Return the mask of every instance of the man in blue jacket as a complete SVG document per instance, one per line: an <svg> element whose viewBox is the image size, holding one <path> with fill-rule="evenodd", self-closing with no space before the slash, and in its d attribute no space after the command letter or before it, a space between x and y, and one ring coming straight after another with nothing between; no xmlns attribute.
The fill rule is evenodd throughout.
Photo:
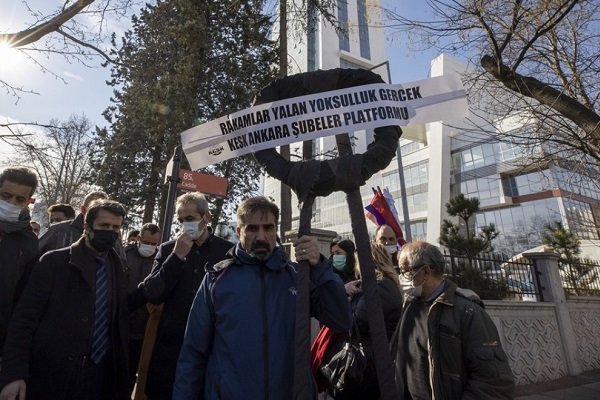
<svg viewBox="0 0 600 400"><path fill-rule="evenodd" d="M178 363L173 399L292 399L296 281L296 265L290 262L276 241L279 210L276 205L262 196L245 200L237 210L237 232L241 241L229 252L229 258L211 267L202 283L191 310L185 336ZM334 331L349 331L351 321L348 303L341 279L333 272L331 266L320 253L316 238L305 236L294 242L297 261L308 261L311 266L311 313Z"/></svg>

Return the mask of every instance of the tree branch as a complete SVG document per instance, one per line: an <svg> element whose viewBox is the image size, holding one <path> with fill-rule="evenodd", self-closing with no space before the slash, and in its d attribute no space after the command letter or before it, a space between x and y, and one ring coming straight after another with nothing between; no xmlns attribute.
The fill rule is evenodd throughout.
<svg viewBox="0 0 600 400"><path fill-rule="evenodd" d="M12 33L0 34L0 42L4 42L8 43L13 47L21 47L35 42L47 35L53 32L57 32L62 25L74 17L86 7L96 0L78 0L72 5L48 21L34 27L18 32Z"/></svg>
<svg viewBox="0 0 600 400"><path fill-rule="evenodd" d="M483 68L502 83L507 88L523 95L527 97L532 98L549 107L555 110L572 121L591 137L589 138L595 141L600 140L600 116L593 111L587 108L575 99L554 88L549 85L531 77L525 76L513 71L499 60L494 57L485 54L480 61Z"/></svg>
<svg viewBox="0 0 600 400"><path fill-rule="evenodd" d="M104 58L110 63L115 64L120 64L115 60L111 59L105 52L97 47L90 44L82 41L76 38L62 30L62 29L59 28L55 31L68 39L82 46L82 47L86 47L92 49Z"/></svg>

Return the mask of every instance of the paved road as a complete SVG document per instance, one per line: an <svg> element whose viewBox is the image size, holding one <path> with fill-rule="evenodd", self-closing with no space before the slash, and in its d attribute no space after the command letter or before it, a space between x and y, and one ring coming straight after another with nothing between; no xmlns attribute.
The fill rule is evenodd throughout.
<svg viewBox="0 0 600 400"><path fill-rule="evenodd" d="M559 399L572 400L600 400L600 370L593 371L589 371L577 376L568 376L554 381L517 387L515 400L555 400Z"/></svg>

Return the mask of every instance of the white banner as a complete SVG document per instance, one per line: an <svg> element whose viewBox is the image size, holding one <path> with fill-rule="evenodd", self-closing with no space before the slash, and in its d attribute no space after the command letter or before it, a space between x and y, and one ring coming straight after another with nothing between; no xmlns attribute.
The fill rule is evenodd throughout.
<svg viewBox="0 0 600 400"><path fill-rule="evenodd" d="M466 117L468 110L466 95L460 79L456 74L403 84L372 84L296 97L255 106L211 121L184 131L181 135L183 149L192 169L194 170L238 156L299 141L311 140L316 138L392 125L404 126L439 121L457 120Z"/></svg>

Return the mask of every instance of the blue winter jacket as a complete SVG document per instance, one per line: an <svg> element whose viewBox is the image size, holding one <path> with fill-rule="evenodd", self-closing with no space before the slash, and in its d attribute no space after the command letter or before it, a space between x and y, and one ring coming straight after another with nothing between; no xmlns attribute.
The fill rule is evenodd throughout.
<svg viewBox="0 0 600 400"><path fill-rule="evenodd" d="M285 254L278 247L266 262L262 263L248 255L238 244L230 254L232 258L216 265L213 272L206 275L191 309L182 349L179 357L173 399L217 399L222 400L257 399L283 400L292 398L296 281L296 265L287 260ZM349 331L351 323L350 310L342 281L332 270L331 265L321 257L322 262L310 268L311 292L311 314L337 332Z"/></svg>

